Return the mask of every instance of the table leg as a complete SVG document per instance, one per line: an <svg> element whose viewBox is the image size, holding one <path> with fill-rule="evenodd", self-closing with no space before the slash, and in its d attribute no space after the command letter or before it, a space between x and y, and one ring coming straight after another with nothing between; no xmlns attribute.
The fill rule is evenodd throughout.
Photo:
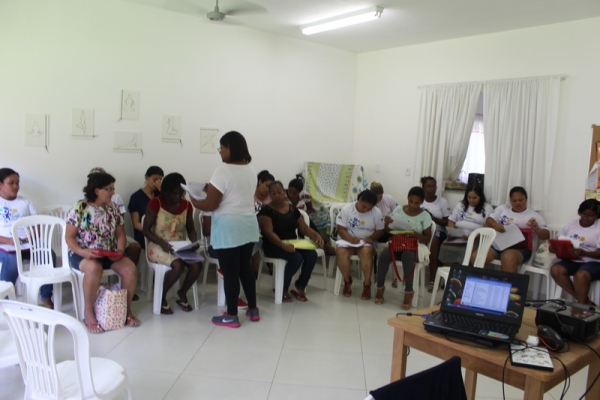
<svg viewBox="0 0 600 400"><path fill-rule="evenodd" d="M404 344L404 340L405 332L402 330L396 328L394 331L393 351L392 360L392 365L390 382L393 382L405 377L406 373L407 352L407 348Z"/></svg>
<svg viewBox="0 0 600 400"><path fill-rule="evenodd" d="M474 400L475 398L477 382L477 372L467 369L465 371L465 387L467 398L469 400Z"/></svg>
<svg viewBox="0 0 600 400"><path fill-rule="evenodd" d="M589 365L587 382L586 389L593 381L597 375L600 371L600 362L598 359L594 359ZM586 395L586 399L600 399L600 381L597 381L588 394Z"/></svg>
<svg viewBox="0 0 600 400"><path fill-rule="evenodd" d="M543 400L544 390L544 385L541 381L530 376L527 376L525 382L524 395L524 399L529 400Z"/></svg>

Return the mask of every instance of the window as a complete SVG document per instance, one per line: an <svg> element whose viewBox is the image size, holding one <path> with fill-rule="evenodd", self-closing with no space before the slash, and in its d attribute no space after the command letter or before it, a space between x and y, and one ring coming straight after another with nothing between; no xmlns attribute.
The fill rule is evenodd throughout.
<svg viewBox="0 0 600 400"><path fill-rule="evenodd" d="M458 177L458 180L466 184L468 181L468 175L471 173L476 173L485 174L485 153L484 138L483 115L478 113L476 116L470 138L467 154L465 160Z"/></svg>

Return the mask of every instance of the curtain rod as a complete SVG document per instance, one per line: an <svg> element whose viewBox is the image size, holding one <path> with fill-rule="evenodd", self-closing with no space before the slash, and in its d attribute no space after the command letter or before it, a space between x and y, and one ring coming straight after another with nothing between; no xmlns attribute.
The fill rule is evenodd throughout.
<svg viewBox="0 0 600 400"><path fill-rule="evenodd" d="M418 86L419 89L426 88L434 87L451 86L461 85L478 84L492 83L497 82L520 81L553 78L560 78L561 81L566 79L567 75L551 75L549 76L538 76L534 77L514 78L493 80L481 81L466 82L448 83L437 84L423 85Z"/></svg>

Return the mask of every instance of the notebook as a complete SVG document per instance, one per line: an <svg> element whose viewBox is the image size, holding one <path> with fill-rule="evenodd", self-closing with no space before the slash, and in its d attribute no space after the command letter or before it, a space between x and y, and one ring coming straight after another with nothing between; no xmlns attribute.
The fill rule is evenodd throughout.
<svg viewBox="0 0 600 400"><path fill-rule="evenodd" d="M569 239L549 239L549 242L555 250L555 257L562 259L582 259L578 257L573 255L568 251L574 247L572 241Z"/></svg>
<svg viewBox="0 0 600 400"><path fill-rule="evenodd" d="M456 263L451 266L448 281L445 288L440 309L430 318L423 322L426 332L441 333L474 341L490 347L500 343L509 343L516 335L521 325L529 280L528 275L464 266Z"/></svg>

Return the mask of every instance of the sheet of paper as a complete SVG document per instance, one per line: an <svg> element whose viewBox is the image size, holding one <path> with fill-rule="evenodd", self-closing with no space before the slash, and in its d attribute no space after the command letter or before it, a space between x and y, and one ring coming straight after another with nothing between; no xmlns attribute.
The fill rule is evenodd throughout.
<svg viewBox="0 0 600 400"><path fill-rule="evenodd" d="M197 244L201 245L202 241L201 240L197 240L197 241L192 243L188 240L184 241L173 241L168 243L173 247L174 251L183 251L190 250L193 246Z"/></svg>
<svg viewBox="0 0 600 400"><path fill-rule="evenodd" d="M203 190L206 184L207 183L188 182L187 185L181 184L180 184L183 189L192 197L196 200L201 200L206 197L206 193Z"/></svg>
<svg viewBox="0 0 600 400"><path fill-rule="evenodd" d="M402 218L398 217L396 217L388 226L390 230L398 230L402 231L409 230L413 231L414 229L410 223Z"/></svg>
<svg viewBox="0 0 600 400"><path fill-rule="evenodd" d="M355 247L370 246L370 244L365 242L362 239L358 244L354 244L349 242L342 239L340 239L336 241L336 245L340 247Z"/></svg>
<svg viewBox="0 0 600 400"><path fill-rule="evenodd" d="M506 249L519 243L525 240L525 237L519 228L516 224L512 224L504 227L506 231L503 233L497 232L496 237L493 244L495 248L501 251Z"/></svg>
<svg viewBox="0 0 600 400"><path fill-rule="evenodd" d="M452 236L453 237L461 238L466 235L468 236L468 235L472 232L467 230L459 228L456 228L446 227L448 234Z"/></svg>
<svg viewBox="0 0 600 400"><path fill-rule="evenodd" d="M197 253L196 251L192 250L178 250L180 251L175 251L175 255L176 255L182 259L183 261L191 263L204 261L204 258Z"/></svg>

